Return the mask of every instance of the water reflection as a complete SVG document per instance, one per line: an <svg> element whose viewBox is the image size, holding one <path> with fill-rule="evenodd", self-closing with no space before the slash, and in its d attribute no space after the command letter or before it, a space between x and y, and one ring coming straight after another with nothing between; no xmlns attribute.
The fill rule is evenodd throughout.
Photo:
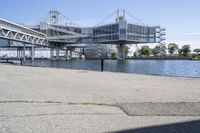
<svg viewBox="0 0 200 133"><path fill-rule="evenodd" d="M174 61L166 60L127 60L123 61L111 60L105 60L104 65L104 70L106 71L119 72L136 73L149 74L163 75L174 76L195 77L200 77L200 61L179 60L172 60ZM92 70L96 70L100 71L101 63L100 65L100 60L71 60L67 61L63 60L35 60L34 62L28 61L25 62L25 65L39 66L43 67L64 68L73 69Z"/></svg>

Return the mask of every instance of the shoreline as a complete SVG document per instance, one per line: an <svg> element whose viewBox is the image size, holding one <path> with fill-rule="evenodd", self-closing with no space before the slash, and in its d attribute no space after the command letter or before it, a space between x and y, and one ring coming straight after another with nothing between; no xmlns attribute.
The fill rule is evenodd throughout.
<svg viewBox="0 0 200 133"><path fill-rule="evenodd" d="M113 71L105 71L105 70L102 72L115 73L122 74L126 74L141 75L154 76L165 77L184 78L199 79L200 79L200 77L193 77L179 76L164 75L154 74L143 73L129 72L119 72L115 71L117 72ZM32 67L41 68L60 69L69 70L84 71L89 71L96 72L101 72L102 73L99 69L99 71L98 70L94 70L80 69L66 68L60 68L56 67L58 68L53 67L41 66L23 65L26 67ZM15 65L14 63L13 65Z"/></svg>
<svg viewBox="0 0 200 133"><path fill-rule="evenodd" d="M124 74L143 75L156 76L165 77L184 78L199 79L200 79L200 77L196 76L198 77L187 76L189 77L185 76L180 76L166 75L168 74L164 75L155 74L145 73L130 72L116 71L108 71L104 70L103 72L117 73ZM36 66L30 65L21 65L24 67L31 67L35 68L33 67L39 68L43 68L58 69L70 70L83 71L88 71L97 72L101 72L101 70L96 70L84 69L68 68L54 67L44 66L40 66L34 65ZM10 61L8 62L0 62L0 64L11 65L17 66L21 66L20 63Z"/></svg>

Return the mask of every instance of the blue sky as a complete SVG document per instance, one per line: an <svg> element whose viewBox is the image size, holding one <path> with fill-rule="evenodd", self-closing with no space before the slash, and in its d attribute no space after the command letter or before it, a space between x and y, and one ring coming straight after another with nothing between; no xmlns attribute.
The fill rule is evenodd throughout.
<svg viewBox="0 0 200 133"><path fill-rule="evenodd" d="M72 19L80 25L87 26L91 25L92 26L96 24L102 20L111 13L117 9L125 9L130 12L144 23L151 25L157 25L159 24L167 28L167 43L173 42L177 43L181 45L187 44L191 44L192 48L200 47L200 0L1 0L0 11L0 17L14 22L28 24L32 24L38 21L42 17L47 14L50 9L59 10L63 14L68 17ZM136 21L131 18L131 17L127 16L127 20L132 22Z"/></svg>

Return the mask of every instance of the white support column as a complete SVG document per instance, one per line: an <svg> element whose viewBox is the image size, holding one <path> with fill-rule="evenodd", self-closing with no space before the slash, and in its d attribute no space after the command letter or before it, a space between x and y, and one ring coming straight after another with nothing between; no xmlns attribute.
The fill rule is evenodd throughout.
<svg viewBox="0 0 200 133"><path fill-rule="evenodd" d="M58 61L59 57L59 48L56 48L56 58Z"/></svg>
<svg viewBox="0 0 200 133"><path fill-rule="evenodd" d="M79 58L80 59L82 59L82 49L80 47Z"/></svg>
<svg viewBox="0 0 200 133"><path fill-rule="evenodd" d="M70 50L70 60L72 57L72 50Z"/></svg>
<svg viewBox="0 0 200 133"><path fill-rule="evenodd" d="M66 59L68 59L68 50L66 50Z"/></svg>
<svg viewBox="0 0 200 133"><path fill-rule="evenodd" d="M31 50L31 60L34 61L35 53L34 43L33 45L32 43Z"/></svg>
<svg viewBox="0 0 200 133"><path fill-rule="evenodd" d="M21 48L18 48L18 58L21 58L20 53L21 55L20 51L21 53Z"/></svg>
<svg viewBox="0 0 200 133"><path fill-rule="evenodd" d="M18 47L17 50L17 59L21 58L20 57L20 53L18 52L20 52Z"/></svg>
<svg viewBox="0 0 200 133"><path fill-rule="evenodd" d="M26 59L25 54L25 49L26 51L25 46L25 42L23 45L23 61L27 60Z"/></svg>
<svg viewBox="0 0 200 133"><path fill-rule="evenodd" d="M54 49L52 48L50 48L50 59L53 59L54 55Z"/></svg>
<svg viewBox="0 0 200 133"><path fill-rule="evenodd" d="M22 57L23 53L22 55L23 48L20 48L19 55L21 59L23 56Z"/></svg>

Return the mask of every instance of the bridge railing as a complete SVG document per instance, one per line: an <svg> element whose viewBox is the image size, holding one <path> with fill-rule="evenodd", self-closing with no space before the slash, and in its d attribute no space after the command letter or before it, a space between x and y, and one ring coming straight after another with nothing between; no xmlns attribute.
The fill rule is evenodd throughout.
<svg viewBox="0 0 200 133"><path fill-rule="evenodd" d="M40 32L36 31L24 26L11 22L0 18L0 26L4 26L4 27L18 31L22 31L21 32L37 36L42 38L46 36L46 35Z"/></svg>
<svg viewBox="0 0 200 133"><path fill-rule="evenodd" d="M35 44L40 45L45 45L47 44L47 40L46 35L40 32L36 31L24 26L8 21L0 18L0 38L7 39L11 40L16 41L22 42Z"/></svg>
<svg viewBox="0 0 200 133"><path fill-rule="evenodd" d="M0 38L7 39L11 40L16 41L22 42L35 44L40 45L45 45L47 44L46 37L42 37L36 36L32 34L25 33L17 30L9 29L11 28L6 28L0 25Z"/></svg>

